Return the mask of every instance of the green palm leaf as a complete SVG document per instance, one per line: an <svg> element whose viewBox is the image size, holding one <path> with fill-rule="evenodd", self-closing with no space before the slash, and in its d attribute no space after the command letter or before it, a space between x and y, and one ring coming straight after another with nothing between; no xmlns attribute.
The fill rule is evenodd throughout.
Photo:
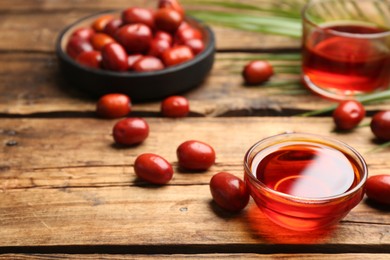
<svg viewBox="0 0 390 260"><path fill-rule="evenodd" d="M300 19L296 18L292 18L279 16L263 16L247 15L236 13L231 13L224 11L189 11L190 14L208 23L215 24L248 31L265 33L281 35L293 37L297 38L301 37L301 23Z"/></svg>
<svg viewBox="0 0 390 260"><path fill-rule="evenodd" d="M386 90L381 92L370 94L360 96L356 98L359 101L363 104L368 104L370 103L384 101L390 99L390 90ZM327 107L326 108L312 111L299 115L300 116L305 116L303 117L319 115L333 111L337 106L337 104L334 104L334 105Z"/></svg>

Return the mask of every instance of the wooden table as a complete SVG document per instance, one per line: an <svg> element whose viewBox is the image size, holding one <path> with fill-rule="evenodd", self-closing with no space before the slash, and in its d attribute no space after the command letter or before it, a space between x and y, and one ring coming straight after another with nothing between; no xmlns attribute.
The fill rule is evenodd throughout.
<svg viewBox="0 0 390 260"><path fill-rule="evenodd" d="M390 173L389 149L371 152L377 145L368 127L359 128L350 133L335 132L331 116L295 117L299 113L328 106L332 104L301 89L268 87L244 87L240 73L242 66L257 55L287 53L293 55L299 52L299 40L284 37L251 33L213 26L217 39L216 61L209 77L201 86L185 94L191 103L191 115L180 120L160 117L158 102L133 105L131 116L144 117L150 125L151 131L149 138L140 146L120 149L113 145L112 128L116 120L97 119L94 112L96 101L67 84L60 76L54 51L54 43L59 31L66 25L87 14L108 9L122 9L130 5L142 5L145 1L137 0L93 1L1 0L0 5L0 197L0 259L39 259L54 258L119 259L174 258L213 259L262 258L351 259L390 259L390 209L372 204L365 199L336 227L320 232L299 233L280 228L266 219L251 201L248 207L239 214L230 214L218 208L212 201L208 184L212 175L220 171L228 171L242 178L244 153L253 143L265 137L290 130L310 132L334 137L351 145L363 154L369 166L370 175ZM217 163L205 173L187 173L178 169L175 151L178 144L189 139L198 139L211 144L217 152ZM173 180L167 186L155 187L136 179L132 167L136 156L144 152L158 153L174 165L175 173ZM299 61L272 61L278 72L271 82L298 79L298 74L285 69L299 67ZM367 106L369 117L376 111L390 108L389 102ZM261 4L268 1L255 0Z"/></svg>

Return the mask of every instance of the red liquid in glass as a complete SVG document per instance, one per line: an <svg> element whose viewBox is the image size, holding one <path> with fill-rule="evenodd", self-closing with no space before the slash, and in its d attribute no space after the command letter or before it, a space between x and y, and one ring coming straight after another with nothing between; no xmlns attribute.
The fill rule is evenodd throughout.
<svg viewBox="0 0 390 260"><path fill-rule="evenodd" d="M382 29L357 25L337 25L324 28L320 31L314 31L306 40L303 47L303 70L305 75L309 77L311 82L315 85L321 88L336 91L350 91L353 93L362 93L371 92L375 90L387 88L390 83L390 46L385 41L383 36L381 40L369 37L363 38L343 36L338 36L328 31L330 30L349 33L366 35L384 32Z"/></svg>
<svg viewBox="0 0 390 260"><path fill-rule="evenodd" d="M278 224L291 229L302 230L309 230L321 228L336 223L341 219L354 207L359 203L363 196L363 188L351 194L334 198L336 196L343 195L357 186L363 175L362 170L353 158L339 150L319 143L293 142L288 142L264 149L255 156L251 165L252 172L258 180L270 189L281 193L294 196L295 198L281 195L259 188L248 182L255 202L269 218Z"/></svg>
<svg viewBox="0 0 390 260"><path fill-rule="evenodd" d="M256 167L257 178L268 187L276 191L295 196L307 198L321 198L339 195L344 193L356 186L358 173L356 166L354 166L353 161L341 152L333 148L317 145L290 145L282 147L263 158Z"/></svg>

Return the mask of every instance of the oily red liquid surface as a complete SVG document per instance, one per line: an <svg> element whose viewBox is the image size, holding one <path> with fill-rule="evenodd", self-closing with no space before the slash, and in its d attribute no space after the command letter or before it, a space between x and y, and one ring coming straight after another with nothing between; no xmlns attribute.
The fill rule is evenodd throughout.
<svg viewBox="0 0 390 260"><path fill-rule="evenodd" d="M303 70L305 75L309 77L311 82L316 86L333 91L343 91L348 90L354 93L363 93L385 88L389 86L390 82L390 47L382 40L351 38L333 35L322 31L317 31L308 36L304 44L304 53ZM366 27L358 25L338 25L325 28L325 31L332 30L341 32L365 34L372 34L384 31L373 27Z"/></svg>
<svg viewBox="0 0 390 260"><path fill-rule="evenodd" d="M272 189L290 195L307 198L323 198L343 194L357 185L359 173L352 160L346 155L335 149L318 144L291 144L279 148L266 156L257 165L254 165L257 179Z"/></svg>

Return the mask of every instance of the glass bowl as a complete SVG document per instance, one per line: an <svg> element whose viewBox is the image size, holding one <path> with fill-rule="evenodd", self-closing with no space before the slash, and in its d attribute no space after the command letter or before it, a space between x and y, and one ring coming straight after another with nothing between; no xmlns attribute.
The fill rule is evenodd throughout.
<svg viewBox="0 0 390 260"><path fill-rule="evenodd" d="M244 159L245 180L250 190L251 195L259 208L275 223L289 229L302 231L320 229L337 223L349 213L362 199L364 195L364 186L368 175L366 163L361 155L354 149L348 145L334 139L317 135L302 133L287 133L269 137L254 144L247 152Z"/></svg>

